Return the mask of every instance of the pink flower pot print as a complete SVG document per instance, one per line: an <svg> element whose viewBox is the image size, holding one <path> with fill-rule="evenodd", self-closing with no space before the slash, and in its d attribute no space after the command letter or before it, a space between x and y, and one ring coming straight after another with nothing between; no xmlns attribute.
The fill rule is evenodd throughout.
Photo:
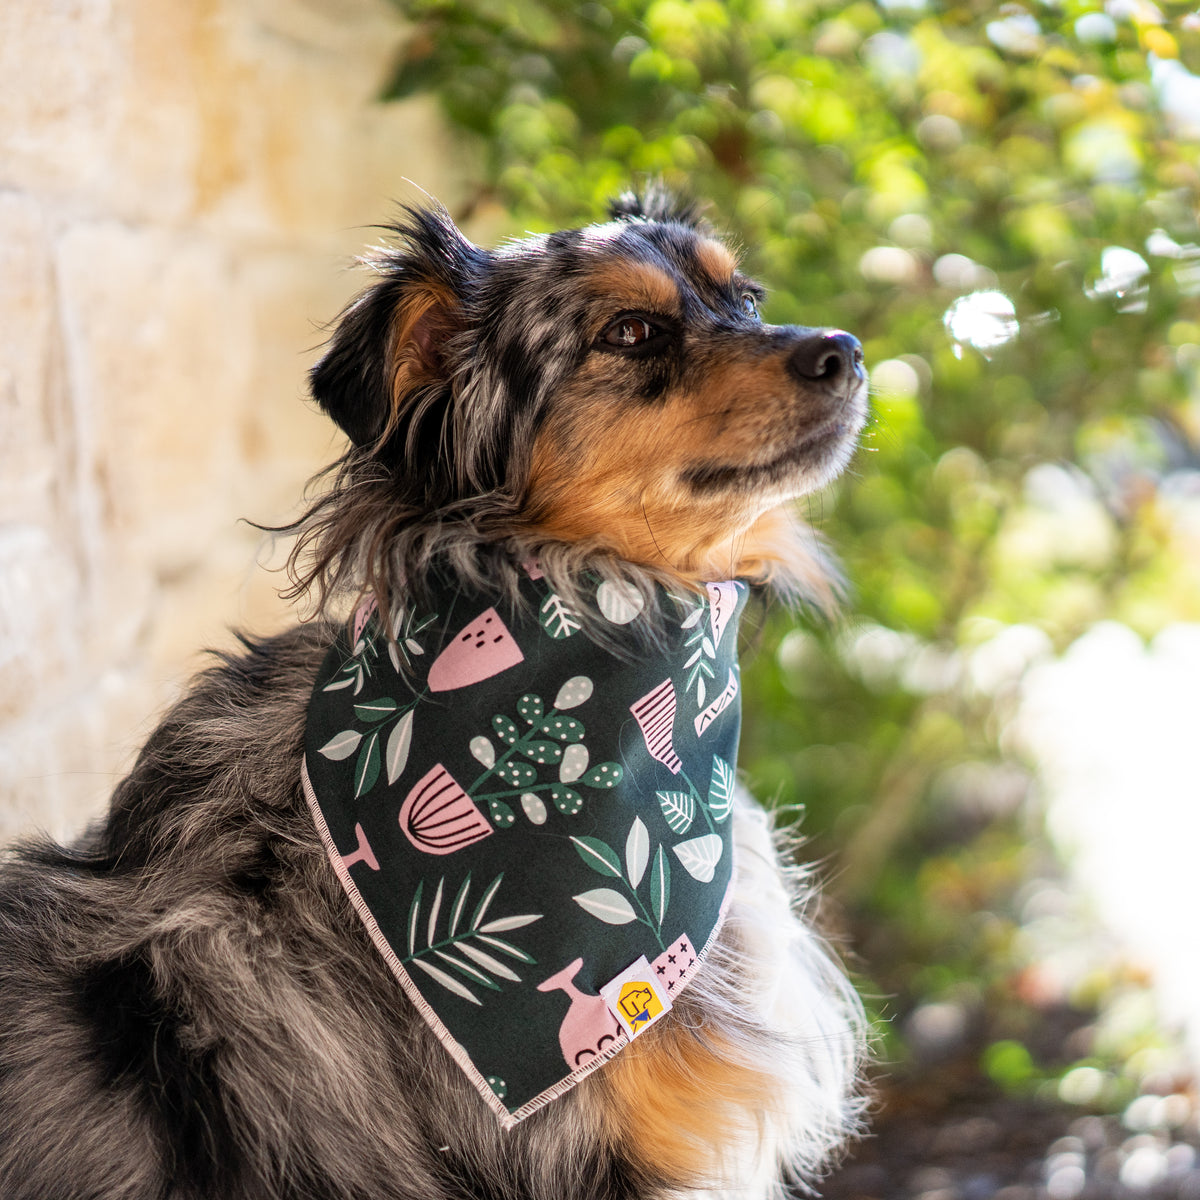
<svg viewBox="0 0 1200 1200"><path fill-rule="evenodd" d="M650 754L665 765L674 775L679 773L682 763L675 751L672 739L677 703L675 690L671 680L667 679L644 696L631 706L631 711L637 720Z"/></svg>
<svg viewBox="0 0 1200 1200"><path fill-rule="evenodd" d="M583 958L578 958L566 967L538 985L538 990L544 992L563 990L572 1002L561 1024L559 1034L560 1047L566 1063L573 1070L585 1064L625 1036L617 1020L602 996L586 994L574 985L574 978L583 965Z"/></svg>
<svg viewBox="0 0 1200 1200"><path fill-rule="evenodd" d="M484 611L459 632L445 647L434 661L429 672L427 681L430 692L442 692L465 687L496 675L523 661L523 654L494 607Z"/></svg>
<svg viewBox="0 0 1200 1200"><path fill-rule="evenodd" d="M399 813L399 822L403 833L417 849L430 854L443 855L452 853L491 835L494 828L440 762L417 782L404 800Z"/></svg>

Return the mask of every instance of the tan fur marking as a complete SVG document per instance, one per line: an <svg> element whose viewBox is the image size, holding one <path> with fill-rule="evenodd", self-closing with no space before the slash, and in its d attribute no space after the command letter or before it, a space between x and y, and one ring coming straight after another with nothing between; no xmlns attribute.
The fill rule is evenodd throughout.
<svg viewBox="0 0 1200 1200"><path fill-rule="evenodd" d="M448 290L426 284L412 289L397 308L394 320L393 351L392 408L388 432L411 398L412 389L425 377L437 370L437 363L431 360L426 348L421 345L417 333L421 326L423 337L435 343L451 330L458 303Z"/></svg>
<svg viewBox="0 0 1200 1200"><path fill-rule="evenodd" d="M570 431L549 429L535 444L531 476L531 515L540 530L557 540L578 541L599 535L627 558L687 574L707 575L708 549L750 523L757 514L731 505L726 497L710 502L681 494L675 481L680 466L704 444L703 423L693 421L687 407L673 400L667 410L646 408L623 414L617 426L606 420L602 410L583 414Z"/></svg>
<svg viewBox="0 0 1200 1200"><path fill-rule="evenodd" d="M748 577L768 576L795 551L800 540L785 531L782 517L759 521L785 497L742 492L697 493L681 480L687 468L708 462L734 466L767 463L793 445L807 423L827 419L820 403L805 404L781 359L730 363L710 373L702 396L675 394L659 405L614 408L604 402L604 382L582 380L561 400L535 443L525 515L540 533L562 541L602 540L626 558L675 572L684 579L701 580L745 572ZM818 584L822 572L813 568L813 583Z"/></svg>
<svg viewBox="0 0 1200 1200"><path fill-rule="evenodd" d="M729 1146L756 1132L753 1122L771 1110L774 1090L772 1079L739 1063L737 1052L725 1046L716 1031L690 1027L664 1020L640 1036L605 1068L603 1078L613 1100L612 1118L626 1150L647 1172L660 1172L680 1186L704 1186L719 1182L729 1157Z"/></svg>
<svg viewBox="0 0 1200 1200"><path fill-rule="evenodd" d="M680 294L676 284L666 272L652 264L622 259L602 263L589 273L589 287L599 295L609 297L617 304L632 308L644 308L652 312L677 313L680 307Z"/></svg>
<svg viewBox="0 0 1200 1200"><path fill-rule="evenodd" d="M728 284L737 266L737 259L729 249L721 243L713 240L705 240L697 243L696 256L701 267L713 282L722 285Z"/></svg>

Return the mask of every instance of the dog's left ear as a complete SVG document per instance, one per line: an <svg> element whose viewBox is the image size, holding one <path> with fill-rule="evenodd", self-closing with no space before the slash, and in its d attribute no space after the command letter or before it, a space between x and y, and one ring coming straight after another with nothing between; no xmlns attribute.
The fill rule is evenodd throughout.
<svg viewBox="0 0 1200 1200"><path fill-rule="evenodd" d="M401 241L396 247L383 249L365 261L382 279L359 295L340 316L326 353L310 372L311 391L320 406L338 423L356 447L381 447L404 420L413 397L423 391L428 402L436 401L435 391L446 383L445 345L461 327L461 302L482 252L462 235L444 209L408 210L408 221L391 228Z"/></svg>

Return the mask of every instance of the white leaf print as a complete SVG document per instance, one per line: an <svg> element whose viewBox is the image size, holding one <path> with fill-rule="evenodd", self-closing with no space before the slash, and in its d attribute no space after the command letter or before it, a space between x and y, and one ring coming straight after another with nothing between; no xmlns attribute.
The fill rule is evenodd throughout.
<svg viewBox="0 0 1200 1200"><path fill-rule="evenodd" d="M567 680L560 688L554 700L554 707L559 710L568 710L580 705L588 700L592 694L594 685L591 679L584 675L578 675Z"/></svg>
<svg viewBox="0 0 1200 1200"><path fill-rule="evenodd" d="M521 795L521 804L526 817L535 825L543 825L547 819L547 812L545 804L536 794L527 792Z"/></svg>
<svg viewBox="0 0 1200 1200"><path fill-rule="evenodd" d="M417 958L413 958L406 965L416 967L429 975L449 991L477 1005L481 1005L481 1001L465 986L445 972L429 963Z"/></svg>
<svg viewBox="0 0 1200 1200"><path fill-rule="evenodd" d="M427 946L433 946L435 939L436 925L440 910L440 906L443 894L444 876L439 882L430 912L427 929Z"/></svg>
<svg viewBox="0 0 1200 1200"><path fill-rule="evenodd" d="M525 926L541 919L544 914L522 914L497 919L480 926L479 933L496 933L508 931Z"/></svg>
<svg viewBox="0 0 1200 1200"><path fill-rule="evenodd" d="M411 746L414 711L410 709L396 723L389 735L386 747L386 763L388 784L394 784L403 773L407 763Z"/></svg>
<svg viewBox="0 0 1200 1200"><path fill-rule="evenodd" d="M520 977L505 964L491 955L468 942L461 942L455 947L458 951L486 968L496 975L514 982L520 982Z"/></svg>
<svg viewBox="0 0 1200 1200"><path fill-rule="evenodd" d="M703 883L711 882L714 877L716 866L720 859L723 851L723 843L721 837L715 834L708 834L678 844L672 848L684 869L696 880Z"/></svg>
<svg viewBox="0 0 1200 1200"><path fill-rule="evenodd" d="M599 888L571 897L586 911L606 923L614 925L628 924L636 919L636 914L630 904L620 893L608 888Z"/></svg>
<svg viewBox="0 0 1200 1200"><path fill-rule="evenodd" d="M735 781L735 773L732 767L718 756L714 756L708 799L709 811L714 820L721 824L727 819L732 809Z"/></svg>
<svg viewBox="0 0 1200 1200"><path fill-rule="evenodd" d="M684 835L690 829L695 815L695 802L690 793L658 791L656 795L664 818L673 832Z"/></svg>
<svg viewBox="0 0 1200 1200"><path fill-rule="evenodd" d="M470 753L483 765L488 768L494 767L495 761L495 750L490 740L482 735L471 738L469 745Z"/></svg>
<svg viewBox="0 0 1200 1200"><path fill-rule="evenodd" d="M472 930L477 930L487 910L499 887L503 877L503 872L488 885L473 915L471 926Z"/></svg>
<svg viewBox="0 0 1200 1200"><path fill-rule="evenodd" d="M571 783L583 775L589 765L589 753L586 746L580 742L567 746L564 751L559 773L560 781L564 783Z"/></svg>
<svg viewBox="0 0 1200 1200"><path fill-rule="evenodd" d="M452 908L450 922L448 930L448 938L454 939L457 933L458 927L470 888L470 874L468 874L460 887Z"/></svg>
<svg viewBox="0 0 1200 1200"><path fill-rule="evenodd" d="M553 638L560 639L568 637L581 628L581 623L574 612L565 604L557 594L553 593L542 603L540 611L540 620L543 627Z"/></svg>
<svg viewBox="0 0 1200 1200"><path fill-rule="evenodd" d="M339 761L349 757L356 750L363 735L355 730L346 730L337 734L319 749L319 753L332 760Z"/></svg>
<svg viewBox="0 0 1200 1200"><path fill-rule="evenodd" d="M498 985L489 979L486 974L467 963L456 958L452 955L441 950L435 950L434 954L441 960L450 964L476 981L490 988L498 989Z"/></svg>
<svg viewBox="0 0 1200 1200"><path fill-rule="evenodd" d="M632 887L636 889L642 880L649 857L649 840L647 828L638 816L630 828L625 848L626 874Z"/></svg>
<svg viewBox="0 0 1200 1200"><path fill-rule="evenodd" d="M597 590L597 603L604 617L613 624L624 625L634 620L644 608L645 600L638 588L631 583L620 581L603 581Z"/></svg>

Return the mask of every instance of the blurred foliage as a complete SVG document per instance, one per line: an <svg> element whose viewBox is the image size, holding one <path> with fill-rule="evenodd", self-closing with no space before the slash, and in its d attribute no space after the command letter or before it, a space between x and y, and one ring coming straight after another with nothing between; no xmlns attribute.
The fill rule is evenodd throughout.
<svg viewBox="0 0 1200 1200"><path fill-rule="evenodd" d="M1135 0L982 3L966 0L835 3L807 0L619 0L581 5L554 0L400 1L410 32L387 95L433 92L475 154L475 219L515 232L590 222L629 181L653 176L712 203L711 219L745 250L745 265L772 289L766 320L848 328L861 338L872 373L874 418L851 476L809 508L842 557L855 594L838 628L812 628L777 615L749 672L743 764L759 794L805 811L804 829L816 854L827 854L860 951L892 1015L966 987L1019 997L1019 885L1038 852L1036 831L1019 827L1027 777L1000 745L1022 667L1102 618L1118 618L1148 636L1173 619L1200 617L1200 77L1200 19L1193 6ZM1012 1084L1037 1075L1015 1031L987 1051L985 1070Z"/></svg>

